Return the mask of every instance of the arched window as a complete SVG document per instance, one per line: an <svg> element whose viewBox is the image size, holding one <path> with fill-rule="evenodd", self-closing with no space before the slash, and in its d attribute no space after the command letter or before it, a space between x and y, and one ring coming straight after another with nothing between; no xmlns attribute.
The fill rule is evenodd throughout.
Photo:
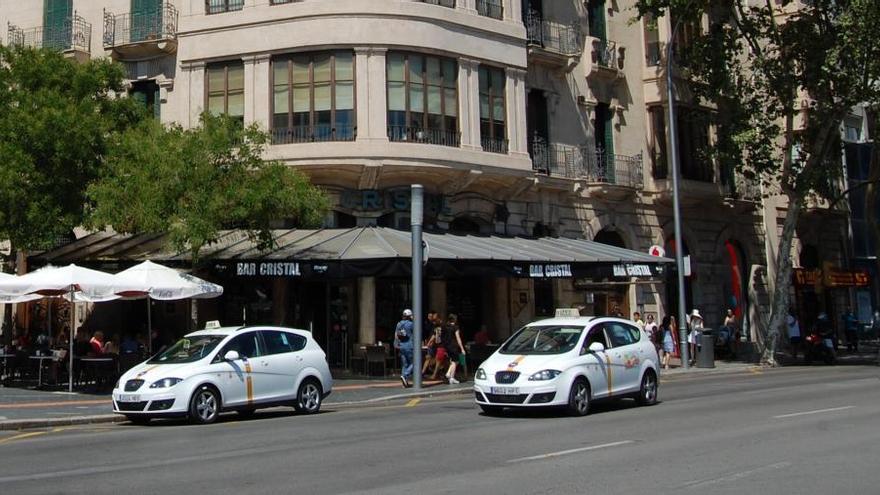
<svg viewBox="0 0 880 495"><path fill-rule="evenodd" d="M625 241L617 231L606 228L598 232L594 238L594 241L600 243L622 248L627 248Z"/></svg>

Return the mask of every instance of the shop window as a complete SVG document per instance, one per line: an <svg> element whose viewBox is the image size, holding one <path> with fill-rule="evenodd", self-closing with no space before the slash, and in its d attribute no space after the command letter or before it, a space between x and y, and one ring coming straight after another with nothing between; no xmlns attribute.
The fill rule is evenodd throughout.
<svg viewBox="0 0 880 495"><path fill-rule="evenodd" d="M318 141L354 141L356 131L355 106L354 56L352 51L336 51L277 57L273 59L273 102L272 139L274 144L283 144Z"/></svg>
<svg viewBox="0 0 880 495"><path fill-rule="evenodd" d="M552 280L534 280L534 290L535 312L536 316L552 316L555 314L554 291L554 285Z"/></svg>

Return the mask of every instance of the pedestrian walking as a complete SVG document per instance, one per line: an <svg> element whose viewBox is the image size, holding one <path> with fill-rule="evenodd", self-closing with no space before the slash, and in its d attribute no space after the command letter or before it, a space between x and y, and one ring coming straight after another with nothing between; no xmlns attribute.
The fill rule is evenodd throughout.
<svg viewBox="0 0 880 495"><path fill-rule="evenodd" d="M675 342L673 322L673 317L668 315L663 318L660 327L660 332L662 344L662 353L661 360L663 368L667 370L669 369L669 361L675 350Z"/></svg>
<svg viewBox="0 0 880 495"><path fill-rule="evenodd" d="M794 309L790 308L787 316L786 317L786 325L793 358L796 362L801 342L801 331L799 323L795 315Z"/></svg>
<svg viewBox="0 0 880 495"><path fill-rule="evenodd" d="M644 329L653 344L659 355L662 348L662 344L661 339L659 333L659 327L652 314L646 314L646 321Z"/></svg>
<svg viewBox="0 0 880 495"><path fill-rule="evenodd" d="M689 330L688 339L690 354L689 359L691 364L695 364L697 352L700 346L700 335L702 334L703 324L703 319L698 309L693 309L689 319Z"/></svg>
<svg viewBox="0 0 880 495"><path fill-rule="evenodd" d="M398 349L401 359L401 380L404 388L409 387L408 379L411 378L413 371L413 321L412 323L413 313L409 308L403 311L402 319L398 323L395 330L394 345Z"/></svg>
<svg viewBox="0 0 880 495"><path fill-rule="evenodd" d="M729 348L731 354L731 358L735 358L738 350L738 344L740 340L740 333L738 324L734 310L729 308L726 313L724 320L723 328L727 328L726 343Z"/></svg>
<svg viewBox="0 0 880 495"><path fill-rule="evenodd" d="M638 311L633 313L633 317L632 320L640 329L644 330L645 328L645 322L641 319L641 315Z"/></svg>
<svg viewBox="0 0 880 495"><path fill-rule="evenodd" d="M456 384L461 383L455 377L456 370L460 359L465 357L466 352L462 343L460 329L457 322L457 315L453 314L449 314L447 318L446 328L444 329L445 347L449 360L449 367L446 374L446 377L449 384Z"/></svg>

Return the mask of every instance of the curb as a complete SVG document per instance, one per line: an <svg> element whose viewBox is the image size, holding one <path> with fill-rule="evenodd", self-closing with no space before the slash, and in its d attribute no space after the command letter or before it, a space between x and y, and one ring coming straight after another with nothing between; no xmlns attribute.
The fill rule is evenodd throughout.
<svg viewBox="0 0 880 495"><path fill-rule="evenodd" d="M0 430L19 430L41 428L45 428L89 424L114 423L124 422L128 419L121 415L113 414L111 415L103 415L81 416L57 418L9 420L0 421Z"/></svg>

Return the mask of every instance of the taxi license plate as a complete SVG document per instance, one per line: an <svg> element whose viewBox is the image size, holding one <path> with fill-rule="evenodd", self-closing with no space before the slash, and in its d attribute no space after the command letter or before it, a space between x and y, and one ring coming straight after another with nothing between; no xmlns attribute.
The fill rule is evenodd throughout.
<svg viewBox="0 0 880 495"><path fill-rule="evenodd" d="M517 387L490 387L490 393L498 395L518 395L519 391Z"/></svg>
<svg viewBox="0 0 880 495"><path fill-rule="evenodd" d="M122 402L140 402L140 396L137 394L119 394L117 400L117 401Z"/></svg>

